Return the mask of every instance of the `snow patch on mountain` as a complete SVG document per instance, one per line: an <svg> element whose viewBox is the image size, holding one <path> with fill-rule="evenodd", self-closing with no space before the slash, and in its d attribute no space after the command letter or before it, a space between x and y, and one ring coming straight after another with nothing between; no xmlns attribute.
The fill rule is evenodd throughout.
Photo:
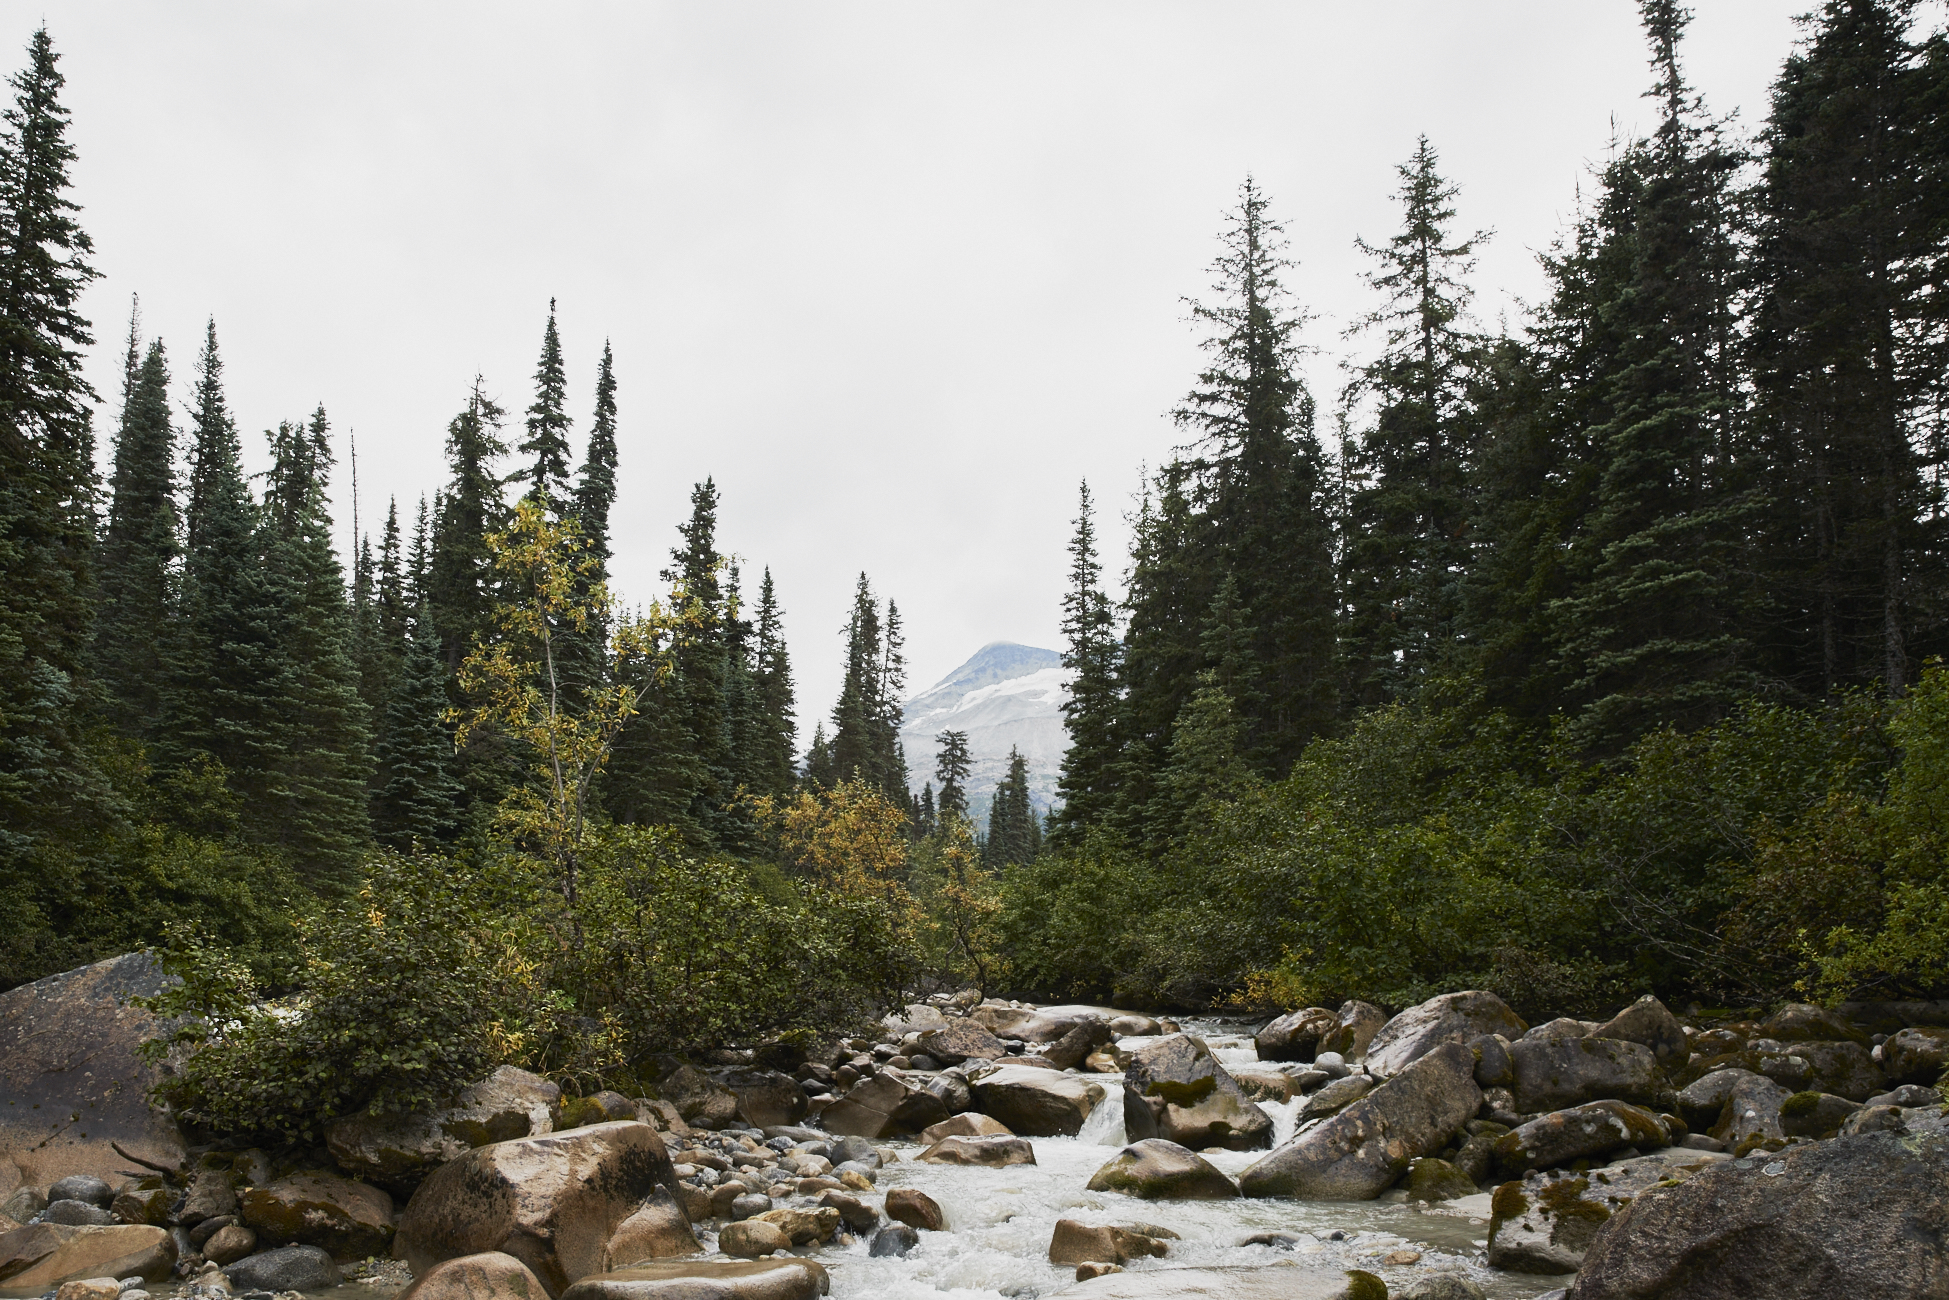
<svg viewBox="0 0 1949 1300"><path fill-rule="evenodd" d="M933 780L939 733L954 730L968 733L972 771L969 784L970 807L978 825L985 829L987 813L996 785L1005 777L1011 745L1019 749L1027 761L1032 804L1039 814L1051 807L1068 739L1061 712L1071 673L1062 667L1058 652L999 641L986 646L939 683L905 703L901 734L914 793Z"/></svg>

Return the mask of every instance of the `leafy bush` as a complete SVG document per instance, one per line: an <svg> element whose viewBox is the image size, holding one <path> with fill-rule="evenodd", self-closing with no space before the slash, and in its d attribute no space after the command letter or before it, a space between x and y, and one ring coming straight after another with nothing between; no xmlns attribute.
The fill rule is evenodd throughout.
<svg viewBox="0 0 1949 1300"><path fill-rule="evenodd" d="M185 1120L235 1138L316 1141L325 1122L337 1116L405 1110L438 1102L481 1077L495 1061L495 1029L510 1013L507 988L497 972L502 936L480 907L478 882L453 864L436 858L381 855L369 861L358 894L298 923L302 965L291 975L298 991L280 1002L266 1003L256 977L236 956L187 925L176 925L161 958L165 969L183 981L143 1004L174 1023L168 1035L145 1046L155 1060L188 1049L157 1091Z"/></svg>

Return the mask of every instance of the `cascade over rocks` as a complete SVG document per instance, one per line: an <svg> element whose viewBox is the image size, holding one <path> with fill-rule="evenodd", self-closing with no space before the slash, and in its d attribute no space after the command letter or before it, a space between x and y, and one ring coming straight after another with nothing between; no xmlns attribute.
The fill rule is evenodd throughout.
<svg viewBox="0 0 1949 1300"><path fill-rule="evenodd" d="M1240 1192L1249 1197L1281 1196L1333 1200L1370 1200L1396 1181L1414 1158L1439 1152L1481 1106L1482 1095L1473 1078L1474 1055L1463 1043L1451 1042L1436 1046L1372 1092L1246 1169L1239 1180Z"/></svg>
<svg viewBox="0 0 1949 1300"><path fill-rule="evenodd" d="M1194 1149L1216 1146L1234 1150L1251 1150L1270 1146L1272 1122L1219 1064L1203 1039L1181 1032L1161 1039L1134 1052L1125 1069L1124 1116L1126 1133L1135 1140L1157 1137Z"/></svg>
<svg viewBox="0 0 1949 1300"><path fill-rule="evenodd" d="M553 1297L578 1278L608 1270L615 1261L610 1247L618 1229L660 1190L673 1199L679 1194L673 1166L656 1131L641 1122L618 1122L489 1145L441 1166L416 1191L401 1219L394 1250L418 1275L442 1260L494 1250L512 1255L533 1271Z"/></svg>
<svg viewBox="0 0 1949 1300"><path fill-rule="evenodd" d="M1649 1187L1603 1224L1587 1248L1570 1300L1702 1300L1741 1295L1764 1296L1771 1300L1875 1300L1949 1293L1949 1138L1938 1133L1921 1136L1875 1134L1797 1145L1780 1152L1718 1163L1677 1184Z"/></svg>
<svg viewBox="0 0 1949 1300"><path fill-rule="evenodd" d="M1465 1043L1482 1034L1499 1034L1510 1040L1519 1039L1528 1027L1497 995L1483 991L1466 991L1438 996L1398 1014L1381 1027L1367 1047L1365 1062L1369 1072L1385 1079L1403 1071L1409 1064L1446 1043Z"/></svg>
<svg viewBox="0 0 1949 1300"><path fill-rule="evenodd" d="M126 1002L131 997L156 995L171 981L148 953L132 953L52 976L0 993L0 1094L13 1104L0 1106L0 1199L23 1185L45 1186L74 1173L114 1179L132 1172L181 1169L187 1159L182 1134L166 1115L149 1107L147 1093L161 1075L137 1055L141 1042L159 1032L156 1018Z"/></svg>

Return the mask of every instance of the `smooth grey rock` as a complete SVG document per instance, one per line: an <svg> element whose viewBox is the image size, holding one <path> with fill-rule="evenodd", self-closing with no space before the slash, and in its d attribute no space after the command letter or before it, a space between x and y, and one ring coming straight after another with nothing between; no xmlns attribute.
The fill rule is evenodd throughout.
<svg viewBox="0 0 1949 1300"><path fill-rule="evenodd" d="M1364 1200L1373 1198L1395 1181L1414 1158L1439 1152L1481 1105L1481 1094L1473 1079L1474 1055L1464 1043L1452 1042L1438 1046L1358 1102L1307 1131L1245 1170L1239 1181L1242 1194L1255 1197L1286 1196L1308 1199Z"/></svg>
<svg viewBox="0 0 1949 1300"><path fill-rule="evenodd" d="M1481 1088L1506 1087L1512 1083L1514 1067L1509 1053L1510 1043L1500 1035L1488 1034L1475 1036L1468 1044L1476 1057L1475 1080Z"/></svg>
<svg viewBox="0 0 1949 1300"><path fill-rule="evenodd" d="M1601 1099L1616 1099L1643 1105L1658 1105L1669 1093L1651 1049L1631 1041L1583 1036L1528 1038L1511 1043L1509 1050L1514 1080L1512 1087L1518 1111L1525 1114L1557 1110Z"/></svg>
<svg viewBox="0 0 1949 1300"><path fill-rule="evenodd" d="M1334 1080L1310 1095L1302 1107L1298 1118L1302 1121L1332 1115L1366 1095L1376 1087L1378 1081L1370 1076L1350 1074Z"/></svg>
<svg viewBox="0 0 1949 1300"><path fill-rule="evenodd" d="M914 1228L902 1223L891 1223L881 1227L874 1235L869 1246L869 1255L876 1258L889 1257L903 1257L921 1244L919 1234Z"/></svg>
<svg viewBox="0 0 1949 1300"><path fill-rule="evenodd" d="M1317 1053L1320 1038L1336 1026L1337 1020L1334 1011L1318 1007L1311 1007L1290 1012L1276 1018L1259 1030L1254 1040L1259 1060L1269 1062L1311 1062Z"/></svg>
<svg viewBox="0 0 1949 1300"><path fill-rule="evenodd" d="M1656 996L1647 994L1593 1031L1592 1037L1613 1038L1637 1043L1650 1049L1659 1062L1684 1062L1688 1052L1688 1045L1682 1024Z"/></svg>
<svg viewBox="0 0 1949 1300"><path fill-rule="evenodd" d="M1810 1069L1809 1088L1862 1103L1887 1088L1886 1076L1874 1061L1868 1048L1855 1041L1802 1041L1791 1044L1795 1054L1808 1061Z"/></svg>
<svg viewBox="0 0 1949 1300"><path fill-rule="evenodd" d="M771 1197L757 1193L747 1193L734 1197L731 1203L729 1218L734 1221L741 1221L767 1212L773 1208Z"/></svg>
<svg viewBox="0 0 1949 1300"><path fill-rule="evenodd" d="M1769 1300L1886 1300L1949 1294L1949 1138L1874 1134L1798 1145L1772 1155L1718 1163L1677 1184L1656 1186L1641 1193L1601 1227L1586 1251L1572 1294L1578 1300L1715 1300L1733 1296L1765 1297Z"/></svg>
<svg viewBox="0 0 1949 1300"><path fill-rule="evenodd" d="M1808 1004L1790 1004L1766 1019L1760 1026L1761 1036L1786 1042L1830 1042L1848 1040L1866 1047L1868 1037L1845 1016L1835 1011Z"/></svg>
<svg viewBox="0 0 1949 1300"><path fill-rule="evenodd" d="M975 1074L970 1082L977 1106L1017 1135L1035 1137L1074 1136L1104 1094L1104 1086L1080 1076L1047 1069L1010 1065Z"/></svg>
<svg viewBox="0 0 1949 1300"><path fill-rule="evenodd" d="M1713 1071L1697 1079L1678 1092L1676 1100L1679 1114L1693 1131L1701 1131L1716 1123L1735 1084L1744 1079L1758 1077L1753 1072L1733 1067Z"/></svg>
<svg viewBox="0 0 1949 1300"><path fill-rule="evenodd" d="M1438 996L1392 1017L1372 1038L1364 1058L1369 1072L1383 1078L1398 1074L1415 1060L1445 1043L1465 1043L1481 1034L1500 1034L1512 1040L1521 1036L1528 1028L1498 996L1484 991L1467 991Z"/></svg>
<svg viewBox="0 0 1949 1300"><path fill-rule="evenodd" d="M1453 1273L1434 1273L1417 1278L1402 1291L1394 1294L1397 1300L1485 1300L1486 1292L1472 1281Z"/></svg>
<svg viewBox="0 0 1949 1300"><path fill-rule="evenodd" d="M1203 1200L1230 1199L1239 1196L1238 1187L1208 1160L1176 1143L1160 1139L1147 1139L1125 1146L1116 1157L1096 1171L1087 1184L1087 1190L1120 1192L1145 1199L1168 1200L1198 1199Z"/></svg>
<svg viewBox="0 0 1949 1300"><path fill-rule="evenodd" d="M1669 1131L1656 1114L1628 1103L1606 1100L1546 1114L1519 1127L1499 1139L1495 1145L1496 1164L1513 1177L1534 1169L1547 1168L1627 1147L1650 1150L1670 1145Z"/></svg>
<svg viewBox="0 0 1949 1300"><path fill-rule="evenodd" d="M298 1244L280 1247L249 1256L222 1269L234 1289L277 1292L318 1290L339 1285L339 1272L330 1254L318 1246Z"/></svg>
<svg viewBox="0 0 1949 1300"><path fill-rule="evenodd" d="M947 1108L940 1097L917 1086L917 1081L884 1070L862 1081L822 1111L818 1119L831 1132L871 1139L881 1139L913 1133L948 1118Z"/></svg>
<svg viewBox="0 0 1949 1300"><path fill-rule="evenodd" d="M1133 1139L1162 1138L1194 1150L1215 1146L1235 1150L1249 1150L1269 1147L1273 1129L1271 1118L1246 1096L1235 1080L1224 1070L1202 1038L1183 1033L1166 1036L1135 1051L1125 1068L1124 1115L1126 1133Z"/></svg>
<svg viewBox="0 0 1949 1300"><path fill-rule="evenodd" d="M109 1184L98 1176L84 1174L65 1177L53 1183L47 1190L46 1194L49 1205L62 1201L78 1201L102 1209L108 1209L115 1195Z"/></svg>
<svg viewBox="0 0 1949 1300"><path fill-rule="evenodd" d="M116 1222L115 1217L107 1210L84 1201L73 1199L61 1199L51 1201L40 1217L43 1222L69 1226L106 1226Z"/></svg>

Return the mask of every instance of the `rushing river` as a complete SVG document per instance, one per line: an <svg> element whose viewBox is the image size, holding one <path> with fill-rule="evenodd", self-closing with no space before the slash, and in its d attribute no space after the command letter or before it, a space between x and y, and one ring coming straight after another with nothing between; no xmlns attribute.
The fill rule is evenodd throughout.
<svg viewBox="0 0 1949 1300"><path fill-rule="evenodd" d="M1073 1283L1073 1268L1049 1264L1047 1249L1058 1218L1073 1218L1088 1223L1150 1223L1180 1234L1167 1259L1132 1262L1128 1270L1189 1265L1269 1263L1294 1257L1289 1250L1235 1244L1254 1232L1281 1231L1313 1234L1319 1244L1300 1248L1323 1266L1366 1269L1383 1276L1396 1291L1430 1267L1452 1268L1482 1285L1491 1297L1520 1300L1560 1286L1568 1280L1490 1271L1481 1261L1487 1233L1486 1196L1472 1199L1479 1215L1426 1211L1399 1204L1242 1199L1226 1201L1149 1201L1084 1190L1089 1179L1125 1142L1120 1075L1090 1075L1107 1093L1077 1138L1033 1138L1037 1164L991 1169L913 1163L918 1146L894 1143L905 1159L880 1171L880 1190L906 1185L924 1191L943 1207L951 1232L923 1234L921 1247L905 1258L870 1259L864 1242L846 1249L825 1248L815 1256L831 1270L834 1300L902 1300L938 1296L966 1300L1043 1295ZM1186 1021L1184 1029L1204 1036L1220 1061L1237 1065L1258 1060L1251 1040L1236 1023ZM1262 1104L1275 1123L1275 1146L1292 1136L1300 1102ZM1205 1157L1234 1178L1264 1152L1207 1153ZM1413 1267L1385 1266L1384 1257L1401 1250L1419 1250L1424 1258ZM1131 1049L1153 1040L1128 1037L1120 1045Z"/></svg>

